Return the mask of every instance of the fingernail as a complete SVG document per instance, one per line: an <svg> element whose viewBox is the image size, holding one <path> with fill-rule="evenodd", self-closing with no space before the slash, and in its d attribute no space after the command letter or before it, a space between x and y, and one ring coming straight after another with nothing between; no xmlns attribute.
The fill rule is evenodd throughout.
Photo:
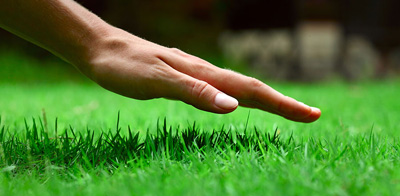
<svg viewBox="0 0 400 196"><path fill-rule="evenodd" d="M223 109L230 110L236 108L238 105L238 101L234 98L227 95L223 93L218 93L215 98L215 105Z"/></svg>

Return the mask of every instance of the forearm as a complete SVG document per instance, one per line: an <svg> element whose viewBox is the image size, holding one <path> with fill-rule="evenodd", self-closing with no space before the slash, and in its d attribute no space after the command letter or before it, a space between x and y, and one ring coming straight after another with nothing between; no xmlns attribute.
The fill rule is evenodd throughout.
<svg viewBox="0 0 400 196"><path fill-rule="evenodd" d="M96 43L102 37L107 34L111 26L106 23L98 17L75 2L71 0L0 0L0 27L5 29L27 40L48 50L54 54L76 66L83 72L88 75L89 69L87 62Z"/></svg>
<svg viewBox="0 0 400 196"><path fill-rule="evenodd" d="M247 77L237 73L219 68L201 59L178 50L161 46L139 38L129 33L111 26L72 0L0 0L0 27L20 36L48 50L74 65L86 75L106 89L131 98L140 99L165 98L181 100L203 110L218 113L228 113L236 109L239 100L243 106L257 108L280 115L288 119L303 122L311 122L317 120L321 113L319 109L310 107L284 96L267 85L253 78Z"/></svg>

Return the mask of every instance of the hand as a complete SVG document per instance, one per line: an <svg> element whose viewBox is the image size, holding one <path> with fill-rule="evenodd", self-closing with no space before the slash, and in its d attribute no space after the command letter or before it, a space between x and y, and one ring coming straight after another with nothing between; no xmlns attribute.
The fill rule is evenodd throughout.
<svg viewBox="0 0 400 196"><path fill-rule="evenodd" d="M50 51L54 54L76 66L80 71L105 88L122 95L137 99L149 99L162 97L170 99L181 100L202 110L218 113L228 113L234 111L238 105L255 108L280 115L288 119L301 122L311 122L317 120L321 113L319 109L307 106L281 94L258 80L227 70L216 67L201 59L183 52L177 49L168 48L146 41L124 31L111 26L89 11L74 1L68 0L6 0L0 2L0 27L5 29Z"/></svg>
<svg viewBox="0 0 400 196"><path fill-rule="evenodd" d="M80 67L89 67L87 75L100 85L109 90L128 97L141 100L163 97L169 99L180 100L199 109L216 113L228 113L234 111L239 104L246 107L256 108L282 116L290 120L301 122L313 122L321 116L321 110L306 105L282 94L256 79L239 74L232 71L219 68L199 58L173 48L167 48L139 38L120 29L114 29L96 43L92 50L87 66L76 66Z"/></svg>

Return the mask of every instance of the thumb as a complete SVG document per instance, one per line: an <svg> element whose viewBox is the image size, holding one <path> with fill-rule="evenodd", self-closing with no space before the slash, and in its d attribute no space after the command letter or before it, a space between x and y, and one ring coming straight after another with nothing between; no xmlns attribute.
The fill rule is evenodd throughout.
<svg viewBox="0 0 400 196"><path fill-rule="evenodd" d="M234 111L238 106L238 101L234 98L220 91L211 85L206 82L193 78L189 76L185 75L183 81L180 81L180 89L179 93L175 97L175 98L183 101L199 109L206 111L217 113L228 113Z"/></svg>

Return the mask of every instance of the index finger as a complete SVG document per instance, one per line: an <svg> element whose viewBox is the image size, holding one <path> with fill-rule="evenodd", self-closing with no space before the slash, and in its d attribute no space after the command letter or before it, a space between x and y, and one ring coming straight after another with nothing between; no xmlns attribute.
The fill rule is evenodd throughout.
<svg viewBox="0 0 400 196"><path fill-rule="evenodd" d="M203 79L207 81L218 89L238 99L242 106L256 108L282 116L290 120L301 122L312 122L316 120L320 117L321 113L319 109L307 106L303 103L299 102L292 98L284 95L269 86L254 78L249 77L227 70L219 68L215 68L212 74L207 74Z"/></svg>
<svg viewBox="0 0 400 196"><path fill-rule="evenodd" d="M306 105L282 94L269 86L258 80L235 72L217 67L201 59L178 50L174 49L169 55L163 56L160 58L172 67L177 70L193 77L206 82L223 92L237 99L242 106L256 108L282 116L290 120L301 122L312 122L318 119L321 114L320 110Z"/></svg>

